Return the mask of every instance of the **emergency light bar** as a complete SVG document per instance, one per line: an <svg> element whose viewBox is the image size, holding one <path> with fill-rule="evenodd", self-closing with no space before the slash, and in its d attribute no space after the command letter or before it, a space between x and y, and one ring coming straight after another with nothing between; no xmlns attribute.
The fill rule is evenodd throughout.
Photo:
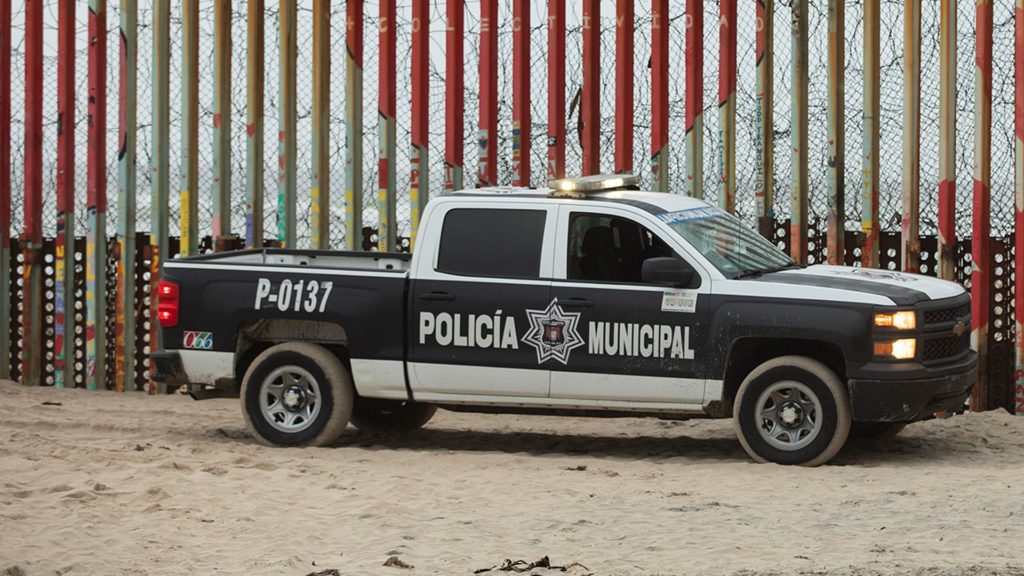
<svg viewBox="0 0 1024 576"><path fill-rule="evenodd" d="M606 174L604 175L595 175L573 178L567 178L549 181L548 185L552 190L549 197L576 198L584 198L588 192L594 192L624 189L636 189L639 180L634 174Z"/></svg>

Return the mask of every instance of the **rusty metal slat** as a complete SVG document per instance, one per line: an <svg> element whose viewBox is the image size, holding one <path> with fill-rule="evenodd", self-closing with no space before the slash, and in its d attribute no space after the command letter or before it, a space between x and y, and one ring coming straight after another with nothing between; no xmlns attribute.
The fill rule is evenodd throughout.
<svg viewBox="0 0 1024 576"><path fill-rule="evenodd" d="M264 202L264 178L263 174L264 162L263 152L264 142L264 87L265 59L264 55L265 33L264 14L265 0L249 0L247 18L247 49L246 88L247 102L246 147L246 187L245 244L246 248L257 248L263 246L264 222L263 210Z"/></svg>
<svg viewBox="0 0 1024 576"><path fill-rule="evenodd" d="M974 119L974 168L973 189L971 286L972 300L972 347L978 352L979 360L978 380L973 390L971 404L973 410L989 410L989 325L992 272L990 232L991 197L992 67L993 32L993 5L991 0L978 0L976 5Z"/></svg>
<svg viewBox="0 0 1024 576"><path fill-rule="evenodd" d="M346 0L346 97L345 128L346 140L345 161L346 173L345 208L345 247L350 250L362 250L363 204L363 22L363 0Z"/></svg>
<svg viewBox="0 0 1024 576"><path fill-rule="evenodd" d="M379 74L378 103L379 119L378 123L379 141L378 164L378 218L379 224L378 249L384 251L395 251L397 247L396 206L396 184L395 180L396 164L396 127L395 123L396 105L396 59L395 55L397 39L395 26L396 10L395 0L381 0L379 7Z"/></svg>
<svg viewBox="0 0 1024 576"><path fill-rule="evenodd" d="M529 187L531 178L530 155L531 147L531 135L530 56L530 0L513 0L513 94L512 159L513 185Z"/></svg>
<svg viewBox="0 0 1024 576"><path fill-rule="evenodd" d="M809 180L808 175L808 43L808 0L795 0L792 5L792 85L791 126L796 127L791 130L791 146L792 162L790 186L791 196L791 216L790 229L791 245L790 252L793 259L800 263L806 263L807 257Z"/></svg>
<svg viewBox="0 0 1024 576"><path fill-rule="evenodd" d="M862 252L862 264L869 268L877 268L879 264L879 195L880 89L880 0L864 0L864 65L863 86L864 102L862 144L862 230L865 236L865 242Z"/></svg>
<svg viewBox="0 0 1024 576"><path fill-rule="evenodd" d="M58 99L56 195L57 225L55 248L54 367L54 388L74 387L74 336L75 328L74 293L75 191L75 144L74 137L75 115L75 62L76 4L74 0L60 0L58 7L58 52L57 95Z"/></svg>
<svg viewBox="0 0 1024 576"><path fill-rule="evenodd" d="M756 24L756 89L757 109L755 138L757 187L755 191L755 203L759 232L765 237L774 241L774 175L773 60L774 0L756 0L755 20Z"/></svg>
<svg viewBox="0 0 1024 576"><path fill-rule="evenodd" d="M11 375L11 339L12 317L10 305L10 288L13 282L11 267L10 220L11 210L11 108L10 100L11 88L11 55L12 17L10 0L0 0L0 379L9 379Z"/></svg>
<svg viewBox="0 0 1024 576"><path fill-rule="evenodd" d="M480 31L479 35L480 49L479 76L479 126L478 139L479 155L477 181L479 187L492 186L497 184L497 142L498 116L497 112L498 90L498 7L497 0L481 0Z"/></svg>
<svg viewBox="0 0 1024 576"><path fill-rule="evenodd" d="M137 0L122 0L119 12L120 44L119 104L118 211L118 244L120 253L117 272L116 343L116 372L115 389L120 392L135 389L136 326L135 283L136 257L137 130L137 68L138 9Z"/></svg>
<svg viewBox="0 0 1024 576"><path fill-rule="evenodd" d="M565 0L548 0L548 68L547 72L548 90L548 162L547 175L548 179L556 179L565 177L565 85L566 51L565 37L566 29L566 17Z"/></svg>
<svg viewBox="0 0 1024 576"><path fill-rule="evenodd" d="M214 250L225 250L231 239L231 158L232 154L231 139L232 113L231 105L232 71L231 59L232 55L232 11L231 0L214 0L214 98L213 121L213 196L212 231Z"/></svg>
<svg viewBox="0 0 1024 576"><path fill-rule="evenodd" d="M198 185L199 76L199 0L182 0L182 78L180 100L182 123L180 149L180 225L181 237L180 254L184 257L199 254Z"/></svg>
<svg viewBox="0 0 1024 576"><path fill-rule="evenodd" d="M149 344L150 350L160 349L160 332L157 317L157 301L155 287L162 271L162 265L170 254L169 219L170 171L169 160L170 137L169 130L170 95L169 90L170 64L170 0L152 0L152 71L151 104L152 140L151 191L152 197L150 242L152 253L150 271L150 283ZM163 391L164 385L149 381L149 393Z"/></svg>
<svg viewBox="0 0 1024 576"><path fill-rule="evenodd" d="M957 0L940 0L939 127L939 149L938 234L939 278L954 280L957 265L956 252L956 230L955 226L956 212L956 100L957 66L956 58L957 48Z"/></svg>
<svg viewBox="0 0 1024 576"><path fill-rule="evenodd" d="M464 116L465 112L464 59L465 9L463 0L446 0L446 35L445 106L445 190L461 190L464 186Z"/></svg>
<svg viewBox="0 0 1024 576"><path fill-rule="evenodd" d="M582 124L582 175L597 174L600 170L600 95L601 91L600 78L600 9L601 0L582 0L583 19L582 34L582 55L583 77L580 113Z"/></svg>
<svg viewBox="0 0 1024 576"><path fill-rule="evenodd" d="M920 133L921 119L920 86L921 64L920 60L921 44L921 0L904 0L904 98L903 121L903 157L902 174L903 192L902 227L902 270L918 273L920 267Z"/></svg>
<svg viewBox="0 0 1024 576"><path fill-rule="evenodd" d="M699 0L686 0L684 23L685 31L685 57L686 63L685 102L686 178L686 192L689 197L703 198L703 52L704 48L703 3Z"/></svg>
<svg viewBox="0 0 1024 576"><path fill-rule="evenodd" d="M633 0L616 0L615 101L615 173L633 173L634 111L634 44L635 10Z"/></svg>
<svg viewBox="0 0 1024 576"><path fill-rule="evenodd" d="M668 64L669 52L669 0L652 0L652 9L651 86L651 108L652 112L651 127L652 146L651 150L652 190L662 192L669 192L668 154L669 150L669 115L668 82L669 68Z"/></svg>
<svg viewBox="0 0 1024 576"><path fill-rule="evenodd" d="M313 0L313 24L312 149L311 228L311 244L314 249L327 250L330 246L329 222L330 208L330 165L329 160L330 142L329 133L330 111L330 0Z"/></svg>
<svg viewBox="0 0 1024 576"><path fill-rule="evenodd" d="M277 189L277 238L283 247L296 248L297 164L296 103L296 85L297 33L296 29L297 7L295 0L281 0L279 4L279 98L278 178Z"/></svg>
<svg viewBox="0 0 1024 576"><path fill-rule="evenodd" d="M43 325L42 312L42 180L43 112L42 108L43 90L43 0L26 0L24 5L25 21L25 120L24 159L24 229L22 240L24 244L22 320L21 377L23 384L33 386L42 384L43 353L42 348Z"/></svg>
<svg viewBox="0 0 1024 576"><path fill-rule="evenodd" d="M844 0L829 0L828 69L828 163L827 183L828 187L827 244L827 263L834 265L843 265L845 260L845 82L845 9Z"/></svg>
<svg viewBox="0 0 1024 576"><path fill-rule="evenodd" d="M722 146L719 178L718 205L724 210L731 213L735 212L736 192L736 93L737 71L737 0L720 0L719 43L720 50L719 65L719 94L718 103L720 119L719 128L719 138Z"/></svg>
<svg viewBox="0 0 1024 576"><path fill-rule="evenodd" d="M106 136L107 52L106 48L107 24L106 0L89 0L89 46L88 167L87 185L88 227L86 238L86 375L85 380L86 388L93 390L106 387L106 302L107 251L106 216Z"/></svg>
<svg viewBox="0 0 1024 576"><path fill-rule="evenodd" d="M1014 14L1015 21L1014 36L1014 46L1015 143L1014 189L1015 193L1015 270L1024 275L1024 0L1016 0ZM1015 405L1014 410L1017 415L1024 416L1024 289L1019 279L1015 284L1015 368L1014 373Z"/></svg>

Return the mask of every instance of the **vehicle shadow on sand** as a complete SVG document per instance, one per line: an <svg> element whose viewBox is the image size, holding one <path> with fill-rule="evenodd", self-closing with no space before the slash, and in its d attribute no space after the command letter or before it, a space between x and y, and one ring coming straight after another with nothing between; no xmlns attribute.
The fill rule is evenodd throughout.
<svg viewBox="0 0 1024 576"><path fill-rule="evenodd" d="M735 437L724 430L718 435L707 437L694 437L681 434L674 436L631 436L580 434L565 434L531 431L492 431L425 428L414 432L398 433L383 433L349 430L333 446L339 448L352 447L375 450L413 450L526 454L539 456L562 455L575 456L579 455L622 460L683 458L688 460L712 462L752 462ZM829 465L877 465L892 462L907 464L941 458L941 451L934 446L898 437L879 442L852 439Z"/></svg>

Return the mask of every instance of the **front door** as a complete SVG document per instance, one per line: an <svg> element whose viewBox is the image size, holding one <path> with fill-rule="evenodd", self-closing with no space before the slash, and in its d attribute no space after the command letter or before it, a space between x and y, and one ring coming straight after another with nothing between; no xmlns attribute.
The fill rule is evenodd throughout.
<svg viewBox="0 0 1024 576"><path fill-rule="evenodd" d="M683 258L673 236L653 232L654 224L631 211L615 209L587 212L583 207L565 206L560 210L556 254L556 270L551 293L558 309L573 319L582 343L566 363L552 366L551 397L555 398L654 405L702 405L705 385L704 362L710 287L710 278L696 266L693 285L681 289L644 283L640 275L643 261L657 256Z"/></svg>
<svg viewBox="0 0 1024 576"><path fill-rule="evenodd" d="M557 210L549 203L512 204L495 208L492 202L489 208L474 208L461 204L450 209L442 204L438 209L445 212L431 216L435 222L443 218L443 225L429 228L440 237L421 239L421 246L435 246L435 253L420 260L410 290L410 381L415 399L422 401L487 401L488 397L548 398L550 383L548 365L538 361L537 351L523 335L530 324L529 310L542 309L550 302L551 249L544 250L545 242L552 242Z"/></svg>

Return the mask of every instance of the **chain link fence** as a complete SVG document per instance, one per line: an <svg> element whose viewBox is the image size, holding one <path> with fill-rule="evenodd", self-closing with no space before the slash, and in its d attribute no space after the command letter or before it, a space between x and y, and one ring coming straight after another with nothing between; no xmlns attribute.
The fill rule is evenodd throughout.
<svg viewBox="0 0 1024 576"><path fill-rule="evenodd" d="M903 126L903 1L882 0L881 77L880 225L883 231L898 231L901 208L901 169ZM1012 231L1013 175L1013 1L995 0L992 169L992 234L1005 235ZM935 233L938 180L939 3L922 1L921 196L922 234ZM737 213L753 225L755 177L755 3L743 1L738 12L737 155ZM809 18L810 58L809 124L810 210L813 218L824 218L827 205L827 8L824 2L811 2ZM957 86L957 232L969 236L973 162L974 3L961 0L958 11ZM863 87L862 4L846 1L846 211L848 229L858 229L862 200L860 172ZM775 211L780 220L789 215L791 54L790 0L777 0L774 31ZM343 4L334 4L331 16L331 100L330 133L331 245L339 248L344 241L345 19ZM300 246L309 245L312 123L312 6L310 0L298 0L298 234ZM232 2L232 228L244 231L247 0ZM203 1L200 8L199 226L203 234L211 227L213 122L213 5ZM547 91L547 3L530 3L531 184L542 186L546 176ZM377 169L378 3L365 2L364 99L364 222L371 227L377 223ZM57 107L57 0L45 2L44 93L44 235L55 234ZM138 230L150 229L151 144L152 12L148 2L139 7ZM410 67L411 6L407 0L398 5L397 160L399 236L409 236ZM719 118L717 109L718 37L718 1L704 1L704 128L705 198L716 200L720 158ZM684 190L684 92L686 68L682 1L670 4L669 170L671 191ZM445 3L431 2L430 70L429 183L431 195L443 190L444 129ZM645 185L650 184L650 6L637 3L634 60L634 168ZM264 181L268 184L264 209L268 232L276 229L278 86L277 4L270 1L265 15L266 45ZM15 0L12 66L12 236L22 229L24 109L24 4ZM500 183L512 182L512 0L499 0L499 101L498 170ZM77 2L75 165L77 231L84 232L87 148L87 6ZM582 11L579 0L569 0L567 7L567 173L579 173L582 158L577 128L582 77ZM476 185L479 65L479 3L467 2L465 41L465 185ZM614 165L615 49L615 3L606 0L601 6L601 169L610 171ZM108 233L117 227L118 3L108 4L108 128L107 153ZM171 1L171 187L175 190L179 182L181 129L181 1ZM171 193L171 234L178 234L179 199Z"/></svg>

